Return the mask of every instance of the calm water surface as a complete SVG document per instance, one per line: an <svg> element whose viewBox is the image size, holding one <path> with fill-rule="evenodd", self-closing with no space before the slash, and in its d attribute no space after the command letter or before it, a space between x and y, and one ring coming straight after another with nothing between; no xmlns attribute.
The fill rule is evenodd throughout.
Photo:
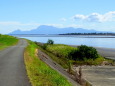
<svg viewBox="0 0 115 86"><path fill-rule="evenodd" d="M30 36L26 37L20 37L22 38L26 38L33 41L41 42L46 43L48 39L50 39L54 40L54 43L57 44L61 44L76 45L86 45L96 47L112 48L115 48L115 37L113 36L33 36L29 37Z"/></svg>

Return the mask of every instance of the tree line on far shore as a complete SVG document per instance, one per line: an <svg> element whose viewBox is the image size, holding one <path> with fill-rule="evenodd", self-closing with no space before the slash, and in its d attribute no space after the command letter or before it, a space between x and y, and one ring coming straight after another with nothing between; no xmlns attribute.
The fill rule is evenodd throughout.
<svg viewBox="0 0 115 86"><path fill-rule="evenodd" d="M115 36L115 33L98 33L94 32L96 33L71 33L59 34L60 35L111 35Z"/></svg>

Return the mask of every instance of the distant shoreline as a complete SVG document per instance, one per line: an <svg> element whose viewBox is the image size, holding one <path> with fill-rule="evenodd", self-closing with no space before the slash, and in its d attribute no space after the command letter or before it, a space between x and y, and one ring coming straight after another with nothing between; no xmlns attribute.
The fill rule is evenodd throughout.
<svg viewBox="0 0 115 86"><path fill-rule="evenodd" d="M48 35L50 34L10 34L11 36L24 37L71 37L84 38L115 38L115 35L66 35L52 34Z"/></svg>

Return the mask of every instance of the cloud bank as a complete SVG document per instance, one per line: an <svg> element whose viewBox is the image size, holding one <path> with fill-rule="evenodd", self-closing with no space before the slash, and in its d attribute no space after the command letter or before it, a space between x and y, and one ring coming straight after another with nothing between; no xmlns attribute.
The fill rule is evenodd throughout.
<svg viewBox="0 0 115 86"><path fill-rule="evenodd" d="M78 14L72 17L72 19L77 20L75 21L80 21L93 22L104 22L111 21L115 21L115 11L112 11L104 14L94 13L87 15Z"/></svg>

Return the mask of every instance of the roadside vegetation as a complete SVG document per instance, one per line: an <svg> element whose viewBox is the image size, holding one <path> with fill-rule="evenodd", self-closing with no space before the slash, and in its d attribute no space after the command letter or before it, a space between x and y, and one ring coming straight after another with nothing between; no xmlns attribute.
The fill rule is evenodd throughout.
<svg viewBox="0 0 115 86"><path fill-rule="evenodd" d="M67 72L71 74L77 82L83 86L92 86L89 82L84 79L82 75L82 70L81 66L88 65L102 65L102 63L107 63L107 65L111 64L112 66L113 62L114 61L107 59L106 59L98 54L97 50L95 48L86 46L87 45L82 45L77 47L73 47L66 45L62 44L58 44L50 43L48 39L47 43L43 44L44 43L39 43L35 42L39 47L39 49L46 53L49 56L55 61L59 64L64 68L65 68ZM72 67L76 67L80 68L78 69L77 70Z"/></svg>
<svg viewBox="0 0 115 86"><path fill-rule="evenodd" d="M25 49L24 57L27 71L30 81L32 84L32 86L73 86L67 81L69 80L65 80L67 79L65 78L57 72L51 68L43 62L40 60L38 56L36 56L36 49L40 49L39 48L34 42L30 41L28 41L29 43L28 47Z"/></svg>
<svg viewBox="0 0 115 86"><path fill-rule="evenodd" d="M18 42L18 39L15 37L7 35L1 35L0 33L0 50L8 47L14 45Z"/></svg>
<svg viewBox="0 0 115 86"><path fill-rule="evenodd" d="M86 46L87 45L82 45L78 47L72 47L67 45L61 44L48 44L48 41L46 44L42 44L38 43L36 44L42 48L42 52L43 51L48 54L51 58L57 62L62 66L65 68L70 68L70 65L100 65L104 62L102 61L107 61L112 64L114 62L111 60L105 59L105 58L99 55L95 48Z"/></svg>

